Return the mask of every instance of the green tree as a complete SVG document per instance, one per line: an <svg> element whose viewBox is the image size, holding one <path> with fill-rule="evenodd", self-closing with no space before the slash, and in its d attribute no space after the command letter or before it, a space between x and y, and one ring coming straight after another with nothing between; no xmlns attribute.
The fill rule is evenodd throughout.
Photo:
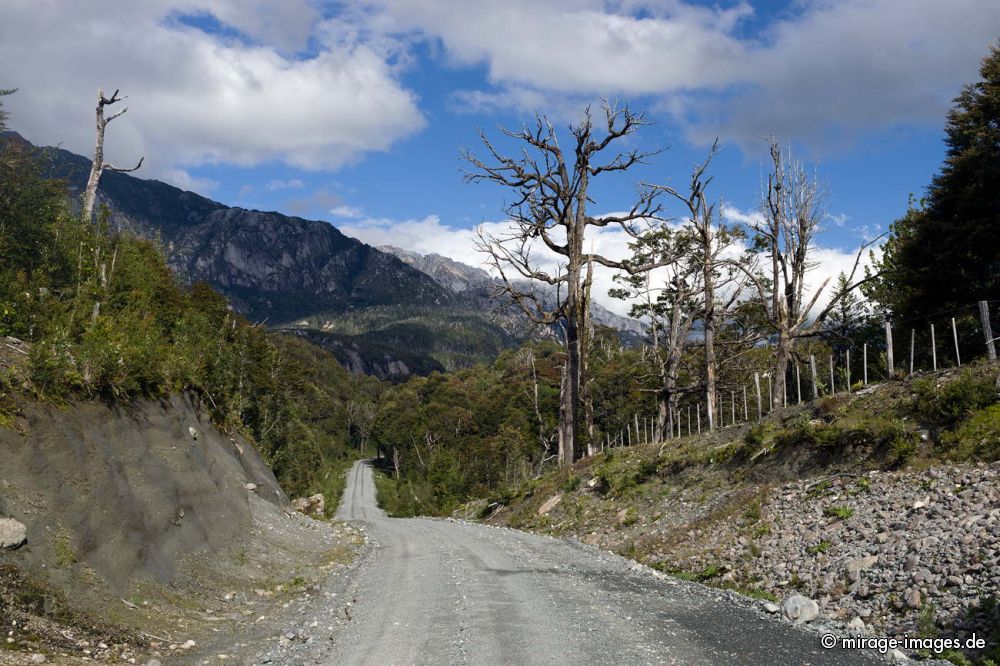
<svg viewBox="0 0 1000 666"><path fill-rule="evenodd" d="M4 131L7 130L6 121L10 114L2 109L2 97L4 97L13 94L18 89L0 89L0 131Z"/></svg>
<svg viewBox="0 0 1000 666"><path fill-rule="evenodd" d="M946 126L947 155L940 172L932 181L923 200L918 202L911 201L907 213L893 224L884 254L875 268L883 273L866 291L890 312L908 317L926 316L949 308L967 305L978 300L1000 298L1000 235L996 232L1000 217L1000 137L1000 47L998 43L982 61L980 70L981 80L967 85L955 99Z"/></svg>

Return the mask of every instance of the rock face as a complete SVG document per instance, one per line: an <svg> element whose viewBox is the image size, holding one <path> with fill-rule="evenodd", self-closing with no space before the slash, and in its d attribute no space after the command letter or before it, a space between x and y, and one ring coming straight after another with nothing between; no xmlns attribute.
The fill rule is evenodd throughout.
<svg viewBox="0 0 1000 666"><path fill-rule="evenodd" d="M0 551L5 549L12 550L18 548L27 542L27 530L24 524L12 518L0 518Z"/></svg>

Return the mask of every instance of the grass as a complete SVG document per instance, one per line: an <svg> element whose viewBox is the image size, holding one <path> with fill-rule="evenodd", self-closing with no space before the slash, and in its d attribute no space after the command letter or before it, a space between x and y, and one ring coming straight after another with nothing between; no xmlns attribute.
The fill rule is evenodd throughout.
<svg viewBox="0 0 1000 666"><path fill-rule="evenodd" d="M77 554L71 542L70 536L67 532L63 531L56 536L54 542L54 551L56 559L56 565L61 568L68 567L78 562Z"/></svg>
<svg viewBox="0 0 1000 666"><path fill-rule="evenodd" d="M824 553L828 551L832 545L829 541L823 540L817 544L808 548L806 552L811 555L814 555Z"/></svg>
<svg viewBox="0 0 1000 666"><path fill-rule="evenodd" d="M846 506L835 506L831 505L824 508L822 513L826 516L836 518L841 520L845 520L853 516L854 512L853 508Z"/></svg>

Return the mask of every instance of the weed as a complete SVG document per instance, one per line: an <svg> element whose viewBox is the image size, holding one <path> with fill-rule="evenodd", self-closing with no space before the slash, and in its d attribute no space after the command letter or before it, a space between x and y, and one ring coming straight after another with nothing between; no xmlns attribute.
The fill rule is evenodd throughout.
<svg viewBox="0 0 1000 666"><path fill-rule="evenodd" d="M754 524L760 521L762 517L762 504L760 500L756 499L750 503L742 515L747 524Z"/></svg>
<svg viewBox="0 0 1000 666"><path fill-rule="evenodd" d="M853 508L846 506L840 506L832 505L824 508L823 514L827 516L845 520L853 516L854 512Z"/></svg>
<svg viewBox="0 0 1000 666"><path fill-rule="evenodd" d="M833 486L829 480L822 480L807 491L808 496L813 497L819 497L825 494Z"/></svg>
<svg viewBox="0 0 1000 666"><path fill-rule="evenodd" d="M638 521L638 513L634 507L629 507L626 511L625 517L621 520L621 525L626 527L630 526L634 524Z"/></svg>
<svg viewBox="0 0 1000 666"><path fill-rule="evenodd" d="M567 493L575 491L580 485L581 481L580 477L576 476L577 475L571 473L562 485L562 490Z"/></svg>
<svg viewBox="0 0 1000 666"><path fill-rule="evenodd" d="M866 476L860 476L857 480L855 485L859 492L869 492L871 485L871 479Z"/></svg>
<svg viewBox="0 0 1000 666"><path fill-rule="evenodd" d="M56 537L54 543L54 550L56 558L56 565L60 567L67 567L77 562L77 555L75 550L72 545L69 534L65 532L61 532Z"/></svg>
<svg viewBox="0 0 1000 666"><path fill-rule="evenodd" d="M747 445L756 449L760 449L764 445L767 432L765 424L761 423L757 423L750 427L747 431L744 437L744 441Z"/></svg>
<svg viewBox="0 0 1000 666"><path fill-rule="evenodd" d="M829 541L823 540L813 546L807 548L807 554L814 555L827 552L832 545Z"/></svg>

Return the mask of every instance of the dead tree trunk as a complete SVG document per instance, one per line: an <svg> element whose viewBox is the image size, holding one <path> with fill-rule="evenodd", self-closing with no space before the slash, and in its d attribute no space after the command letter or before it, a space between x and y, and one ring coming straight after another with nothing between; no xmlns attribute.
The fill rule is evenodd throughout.
<svg viewBox="0 0 1000 666"><path fill-rule="evenodd" d="M638 202L626 214L591 218L587 213L590 180L601 173L627 170L650 154L637 151L619 154L600 164L597 156L611 144L636 132L644 120L627 108L619 110L605 104L606 132L595 133L589 109L581 123L571 128L575 145L572 152L562 150L553 124L540 117L533 131L525 127L520 132L503 131L506 136L526 143L532 149L515 158L501 155L483 134L482 138L490 156L490 164L466 152L464 156L475 170L466 174L466 181L490 181L516 191L515 202L506 209L512 226L508 233L493 236L480 229L477 235L477 248L489 256L489 262L504 282L499 291L537 325L562 325L566 352L565 377L560 390L559 449L560 464L569 465L575 460L578 450L577 432L581 408L581 377L588 348L581 346L581 328L585 326L588 295L583 288L584 272L592 262L619 269L621 264L597 254L584 252L586 228L618 225L635 236L634 222L656 215L652 194L642 194ZM537 294L518 285L517 279L565 288L565 298L548 308ZM555 254L567 271L554 277L540 268L534 258L538 249Z"/></svg>
<svg viewBox="0 0 1000 666"><path fill-rule="evenodd" d="M117 89L110 98L105 97L103 89L99 89L98 94L98 103L95 111L96 119L96 138L94 156L92 162L92 166L83 198L83 219L89 222L93 219L93 211L95 204L97 190L101 176L105 170L117 172L132 172L138 170L141 166L145 158L141 157L137 165L131 169L119 168L104 161L104 150L105 132L107 125L127 112L127 107L105 118L104 109L124 99L118 97Z"/></svg>

